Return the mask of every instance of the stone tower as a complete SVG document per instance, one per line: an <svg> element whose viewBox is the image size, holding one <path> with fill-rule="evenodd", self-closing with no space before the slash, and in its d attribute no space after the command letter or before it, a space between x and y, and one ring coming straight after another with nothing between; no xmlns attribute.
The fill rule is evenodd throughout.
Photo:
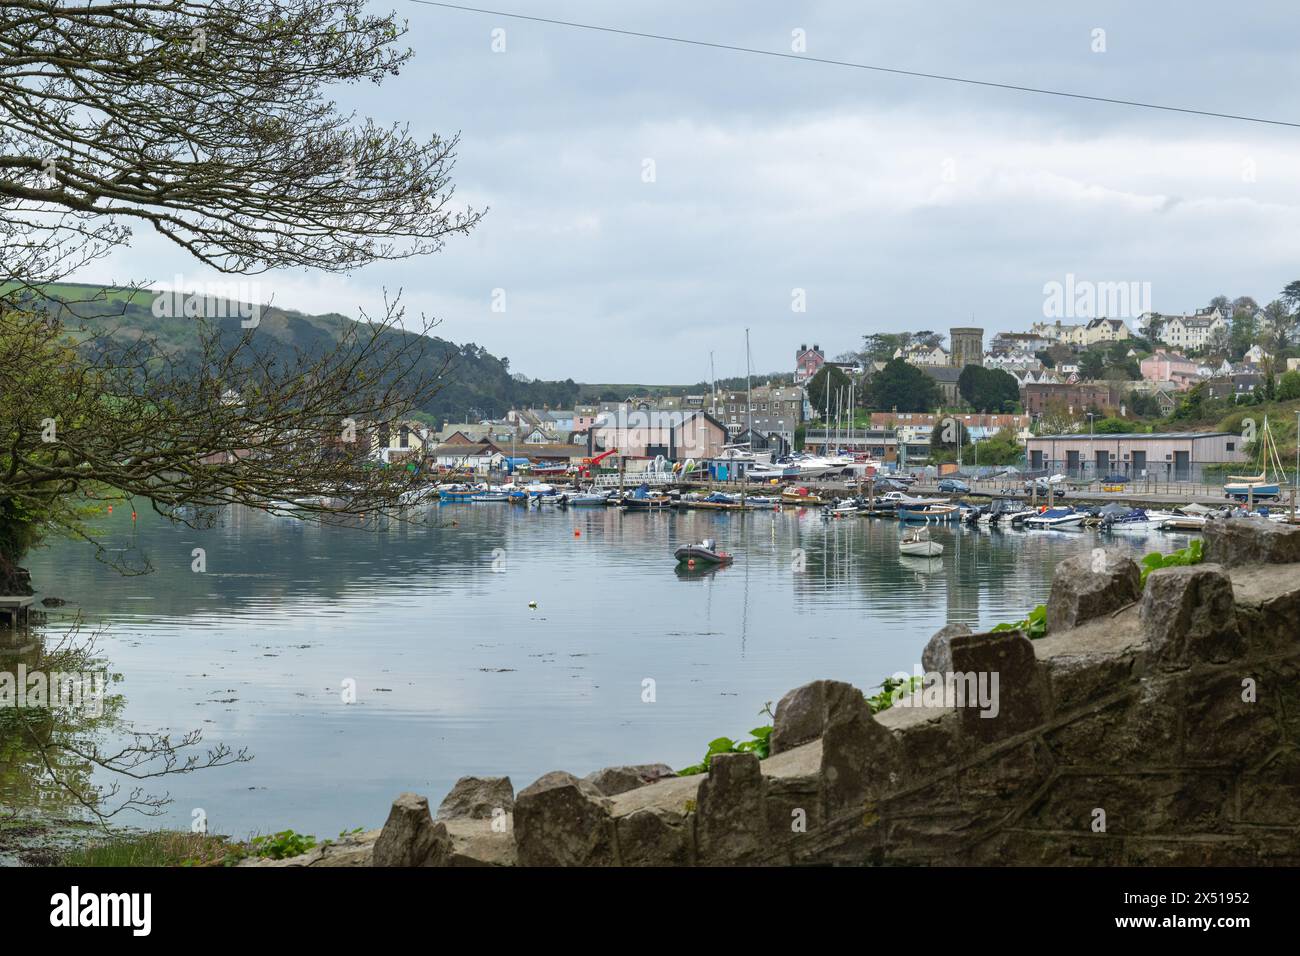
<svg viewBox="0 0 1300 956"><path fill-rule="evenodd" d="M963 327L950 329L950 352L952 365L959 369L963 368L967 365L982 365L983 355L983 328Z"/></svg>

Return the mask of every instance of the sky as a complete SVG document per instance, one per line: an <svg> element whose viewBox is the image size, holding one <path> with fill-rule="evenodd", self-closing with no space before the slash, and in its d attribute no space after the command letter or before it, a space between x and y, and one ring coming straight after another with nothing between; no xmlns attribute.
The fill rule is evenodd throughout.
<svg viewBox="0 0 1300 956"><path fill-rule="evenodd" d="M749 329L754 373L791 369L798 346L817 343L831 356L859 347L865 333L960 327L1023 331L1044 317L1049 282L1149 283L1151 307L1168 313L1196 309L1218 294L1269 300L1300 273L1300 130L951 83L584 30L390 0L373 6L407 17L414 61L381 87L342 87L338 103L385 123L408 122L417 134L462 135L454 177L458 201L490 210L478 228L432 257L372 265L348 275L284 272L257 277L279 306L314 312L378 312L384 289L401 289L408 310L438 318L441 337L484 346L527 377L607 383L686 384L719 377L745 374L745 329ZM479 0L497 10L789 53L800 30L809 56L1300 123L1300 59L1293 51L1300 6L1289 0L1228 4L1191 0L1091 0L1087 3L844 0L629 4L576 0ZM138 232L134 244L74 276L83 281L198 285L213 278L162 240ZM494 30L504 29L505 50L494 51Z"/></svg>

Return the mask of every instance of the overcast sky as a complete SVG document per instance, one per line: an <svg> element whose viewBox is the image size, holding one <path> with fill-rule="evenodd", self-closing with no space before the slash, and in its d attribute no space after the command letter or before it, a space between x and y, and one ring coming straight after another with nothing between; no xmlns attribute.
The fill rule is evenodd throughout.
<svg viewBox="0 0 1300 956"><path fill-rule="evenodd" d="M492 208L480 228L432 258L377 265L343 277L289 272L259 278L278 305L312 312L374 310L384 287L404 287L407 306L441 318L444 338L482 345L528 376L598 382L687 383L708 378L711 351L720 377L745 373L744 329L750 327L755 372L791 368L798 344L818 342L831 355L859 346L863 333L969 325L1022 331L1043 317L1045 282L1149 282L1157 311L1189 311L1219 293L1269 300L1300 272L1300 130L953 84L539 24L389 0L409 21L414 63L382 87L340 90L340 101L385 122L409 121L417 132L463 135L455 177L460 201ZM480 0L502 10L790 53L793 30L805 30L807 55L1299 122L1300 59L1294 52L1300 8L1293 0L1229 4L1192 0L1044 3L1038 0L892 2L737 0L626 4L579 0ZM208 279L165 243L140 234L134 246L77 276L89 281ZM491 311L493 289L505 289L505 313ZM806 312L791 310L795 289L806 290ZM505 53L491 49L496 28L505 29Z"/></svg>

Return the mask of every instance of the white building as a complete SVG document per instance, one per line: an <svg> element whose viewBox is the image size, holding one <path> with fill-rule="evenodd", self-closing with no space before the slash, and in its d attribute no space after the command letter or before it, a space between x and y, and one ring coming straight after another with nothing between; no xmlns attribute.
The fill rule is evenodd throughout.
<svg viewBox="0 0 1300 956"><path fill-rule="evenodd" d="M1212 310L1188 315L1173 315L1161 316L1163 323L1158 334L1158 340L1162 343L1180 350L1193 350L1205 348L1218 333L1228 329L1228 323L1217 308ZM1149 327L1150 317L1147 317Z"/></svg>
<svg viewBox="0 0 1300 956"><path fill-rule="evenodd" d="M950 365L949 353L940 346L929 347L917 344L909 346L905 349L897 349L892 357L903 359L910 364L918 366L943 367Z"/></svg>
<svg viewBox="0 0 1300 956"><path fill-rule="evenodd" d="M1075 345L1086 345L1085 338L1086 326L1080 325L1063 324L1059 319L1053 322L1036 322L1031 327L1032 334L1039 336L1054 344Z"/></svg>

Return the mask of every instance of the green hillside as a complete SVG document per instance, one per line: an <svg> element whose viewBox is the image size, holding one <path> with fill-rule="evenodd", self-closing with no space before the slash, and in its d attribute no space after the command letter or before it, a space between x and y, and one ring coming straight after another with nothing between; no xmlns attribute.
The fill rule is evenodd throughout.
<svg viewBox="0 0 1300 956"><path fill-rule="evenodd" d="M463 421L471 411L474 417L499 417L512 407L572 407L580 389L574 381L520 381L511 376L508 359L495 357L474 343L459 345L438 337L426 337L422 370L432 375L450 358L444 386L420 411L435 421ZM17 296L26 307L47 312L59 318L70 331L109 336L119 341L151 339L158 349L184 359L199 356L199 324L185 317L155 317L153 292L65 283L44 286L38 295L18 292ZM255 350L288 360L298 351L326 350L337 342L343 330L355 320L339 314L311 315L276 307L263 307L253 341ZM242 332L236 306L229 307L232 318L206 320L209 327L219 327L223 339L237 340ZM393 330L394 341L413 334Z"/></svg>

